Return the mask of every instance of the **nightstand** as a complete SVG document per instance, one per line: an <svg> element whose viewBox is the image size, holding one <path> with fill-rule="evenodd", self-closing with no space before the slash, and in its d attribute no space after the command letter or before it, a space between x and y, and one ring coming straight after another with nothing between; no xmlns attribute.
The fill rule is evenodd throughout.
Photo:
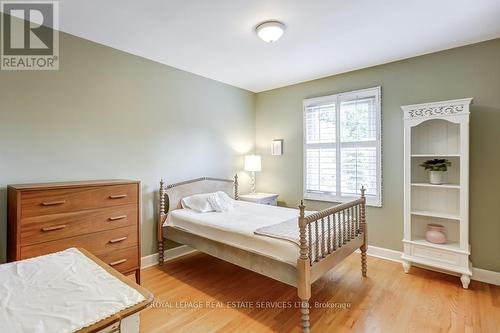
<svg viewBox="0 0 500 333"><path fill-rule="evenodd" d="M278 194L262 193L251 193L249 194L241 195L239 196L239 200L256 203L261 204L277 206L277 199L279 195Z"/></svg>

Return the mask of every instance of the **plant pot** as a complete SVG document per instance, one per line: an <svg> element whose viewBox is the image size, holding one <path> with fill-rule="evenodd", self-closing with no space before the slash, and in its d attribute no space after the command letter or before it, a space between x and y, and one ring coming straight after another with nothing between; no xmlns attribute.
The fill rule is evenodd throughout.
<svg viewBox="0 0 500 333"><path fill-rule="evenodd" d="M435 224L428 224L427 226L428 230L426 232L425 236L427 241L437 244L445 244L447 241L447 237L444 231L445 229L443 225Z"/></svg>
<svg viewBox="0 0 500 333"><path fill-rule="evenodd" d="M446 172L442 171L429 171L429 180L430 184L440 185L443 184L444 174Z"/></svg>

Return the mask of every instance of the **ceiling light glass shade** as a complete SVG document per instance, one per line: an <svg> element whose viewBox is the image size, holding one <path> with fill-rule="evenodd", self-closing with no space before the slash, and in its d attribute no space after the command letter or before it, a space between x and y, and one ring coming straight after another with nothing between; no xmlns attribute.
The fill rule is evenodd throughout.
<svg viewBox="0 0 500 333"><path fill-rule="evenodd" d="M259 37L264 41L270 43L275 42L281 38L284 33L285 27L283 23L276 21L269 21L261 24L256 27L256 32Z"/></svg>
<svg viewBox="0 0 500 333"><path fill-rule="evenodd" d="M245 171L251 171L256 172L261 171L261 157L257 155L247 155L246 157L245 155L244 167Z"/></svg>

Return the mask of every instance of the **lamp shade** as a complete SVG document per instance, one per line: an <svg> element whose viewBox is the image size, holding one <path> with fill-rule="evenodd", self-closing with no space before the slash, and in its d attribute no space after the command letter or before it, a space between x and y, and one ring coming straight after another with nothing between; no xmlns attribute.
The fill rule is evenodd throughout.
<svg viewBox="0 0 500 333"><path fill-rule="evenodd" d="M257 155L247 155L246 157L245 155L245 160L244 167L245 171L261 171L261 157Z"/></svg>

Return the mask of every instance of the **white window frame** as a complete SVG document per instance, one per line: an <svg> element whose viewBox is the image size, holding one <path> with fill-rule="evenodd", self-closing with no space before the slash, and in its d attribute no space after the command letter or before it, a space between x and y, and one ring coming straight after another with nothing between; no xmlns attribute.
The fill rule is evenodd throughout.
<svg viewBox="0 0 500 333"><path fill-rule="evenodd" d="M310 200L323 201L341 203L350 201L359 197L359 195L353 196L341 195L341 158L340 153L341 147L359 147L361 142L351 143L340 143L340 101L343 99L349 99L375 96L378 109L376 113L376 126L377 174L377 195L367 196L367 205L378 207L382 207L382 126L381 121L382 115L381 92L381 86L376 87L313 98L303 99L303 198ZM307 152L306 111L308 107L325 104L326 103L335 103L336 125L336 141L334 145L336 146L336 171L337 175L336 190L336 195L328 192L308 192L306 188L307 180L307 162L306 158ZM332 145L330 142L324 145Z"/></svg>

